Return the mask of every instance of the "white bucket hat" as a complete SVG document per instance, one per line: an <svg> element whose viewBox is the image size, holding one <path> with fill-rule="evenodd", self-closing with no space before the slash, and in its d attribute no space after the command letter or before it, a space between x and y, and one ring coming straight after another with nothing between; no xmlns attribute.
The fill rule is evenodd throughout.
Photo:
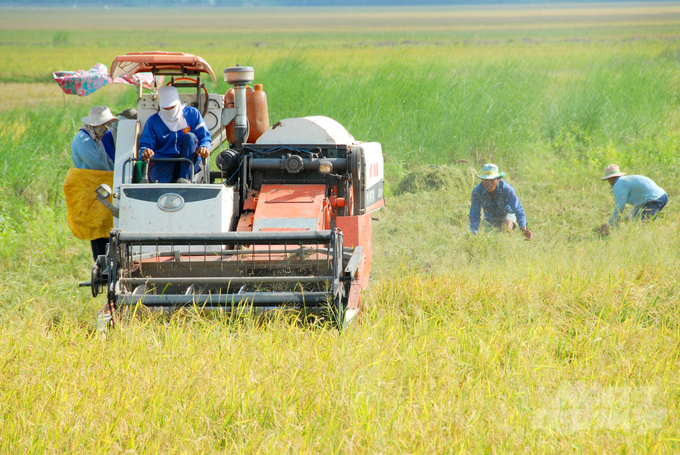
<svg viewBox="0 0 680 455"><path fill-rule="evenodd" d="M159 106L162 108L168 108L173 107L180 102L179 95L177 88L173 86L164 86L158 90L158 94Z"/></svg>
<svg viewBox="0 0 680 455"><path fill-rule="evenodd" d="M113 120L118 120L111 112L109 108L105 106L96 106L91 108L89 112L89 116L81 118L81 122L86 125L93 126L99 126L107 123Z"/></svg>
<svg viewBox="0 0 680 455"><path fill-rule="evenodd" d="M615 164L610 164L604 168L604 173L605 173L604 177L601 177L601 180L607 180L611 178L618 177L625 175L627 173L620 172L620 171L619 167Z"/></svg>

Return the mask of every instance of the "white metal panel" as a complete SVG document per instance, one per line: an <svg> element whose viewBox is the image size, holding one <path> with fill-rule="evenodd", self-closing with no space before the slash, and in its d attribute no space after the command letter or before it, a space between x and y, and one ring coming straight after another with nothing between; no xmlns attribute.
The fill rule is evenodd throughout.
<svg viewBox="0 0 680 455"><path fill-rule="evenodd" d="M132 163L129 163L126 169L127 176L123 176L123 166L126 160L136 155L138 145L138 137L140 133L139 124L137 120L132 120L120 118L117 128L116 139L116 153L114 167L113 193L118 192L121 183L131 175L132 169ZM118 227L118 219L114 217L114 227ZM115 198L112 203L117 206L118 202Z"/></svg>
<svg viewBox="0 0 680 455"><path fill-rule="evenodd" d="M381 144L376 142L363 143L359 146L363 151L363 166L361 170L362 174L363 210L372 211L384 207L384 162L382 152Z"/></svg>
<svg viewBox="0 0 680 455"><path fill-rule="evenodd" d="M234 188L221 185L159 184L123 184L118 195L119 203L119 228L126 231L147 232L227 232L231 230L234 212ZM182 195L183 204L177 204L178 210L172 211L162 210L158 202L166 195Z"/></svg>
<svg viewBox="0 0 680 455"><path fill-rule="evenodd" d="M313 116L301 118L291 118L282 120L273 125L258 138L256 144L289 145L322 145L326 144L339 145L350 145L356 143L356 141L341 124L330 118L322 116Z"/></svg>
<svg viewBox="0 0 680 455"><path fill-rule="evenodd" d="M374 142L360 144L364 151L364 165L362 177L368 189L383 180L384 176L384 163L381 145L382 144Z"/></svg>
<svg viewBox="0 0 680 455"><path fill-rule="evenodd" d="M158 109L158 103L156 94L149 93L145 93L138 101L137 106L137 118L140 123L140 129L143 131L145 125L148 118L157 113Z"/></svg>

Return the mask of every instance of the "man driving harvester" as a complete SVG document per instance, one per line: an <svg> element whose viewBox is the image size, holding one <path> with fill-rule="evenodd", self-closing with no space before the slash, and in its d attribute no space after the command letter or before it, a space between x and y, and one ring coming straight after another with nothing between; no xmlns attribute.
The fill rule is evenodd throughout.
<svg viewBox="0 0 680 455"><path fill-rule="evenodd" d="M527 227L526 215L520 201L517 197L514 188L508 183L502 180L505 174L499 171L496 165L489 163L484 165L477 177L483 181L473 189L471 197L471 204L469 216L470 229L473 234L477 234L479 229L481 209L484 208L484 223L486 227L491 227L509 232L513 231L517 224L527 240L531 239L533 234Z"/></svg>
<svg viewBox="0 0 680 455"><path fill-rule="evenodd" d="M195 165L198 158L207 159L210 153L211 136L200 113L196 108L185 106L180 102L178 90L173 86L165 86L158 90L159 112L151 116L146 122L140 141L141 158L148 163L152 157L163 158L187 158ZM181 183L188 183L191 176L191 165L186 162L170 162L156 161L149 164L149 176L151 182L166 183L174 182Z"/></svg>

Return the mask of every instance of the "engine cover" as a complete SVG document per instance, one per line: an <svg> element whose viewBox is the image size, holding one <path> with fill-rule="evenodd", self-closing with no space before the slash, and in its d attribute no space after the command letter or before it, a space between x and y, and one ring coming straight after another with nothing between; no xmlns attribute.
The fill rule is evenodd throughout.
<svg viewBox="0 0 680 455"><path fill-rule="evenodd" d="M217 184L209 185L175 184L126 184L120 186L118 228L125 231L146 232L230 232L234 209L234 191L232 187Z"/></svg>

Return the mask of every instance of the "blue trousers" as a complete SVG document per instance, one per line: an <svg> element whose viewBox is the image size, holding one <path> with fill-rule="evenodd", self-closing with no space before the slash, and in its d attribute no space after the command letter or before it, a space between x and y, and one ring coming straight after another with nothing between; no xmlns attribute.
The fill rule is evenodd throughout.
<svg viewBox="0 0 680 455"><path fill-rule="evenodd" d="M175 181L179 178L183 178L191 181L191 168L189 163L183 162L157 162L151 161L149 169L149 178L151 182L168 183ZM155 155L156 158L186 158L191 160L195 167L198 157L196 153L198 146L198 140L195 134L191 133L185 133L182 139L180 154L175 156L163 156Z"/></svg>
<svg viewBox="0 0 680 455"><path fill-rule="evenodd" d="M647 220L652 218L659 212L664 208L668 201L668 197L665 193L664 195L657 199L646 203L642 207L641 220Z"/></svg>
<svg viewBox="0 0 680 455"><path fill-rule="evenodd" d="M507 211L503 216L493 218L491 217L487 218L486 211L484 214L484 224L486 229L493 228L500 230L502 229L502 225L504 221L510 221L514 223L512 228L514 229L517 225L517 221L515 213L511 211Z"/></svg>

